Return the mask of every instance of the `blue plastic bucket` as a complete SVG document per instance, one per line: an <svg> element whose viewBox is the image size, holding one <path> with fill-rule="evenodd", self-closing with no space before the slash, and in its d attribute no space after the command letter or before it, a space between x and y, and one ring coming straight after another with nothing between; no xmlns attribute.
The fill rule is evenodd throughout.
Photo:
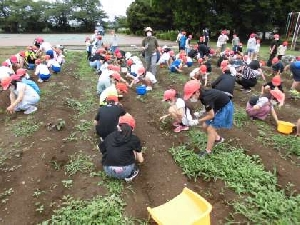
<svg viewBox="0 0 300 225"><path fill-rule="evenodd" d="M146 86L143 85L141 86L136 87L136 93L139 95L145 95L147 93Z"/></svg>

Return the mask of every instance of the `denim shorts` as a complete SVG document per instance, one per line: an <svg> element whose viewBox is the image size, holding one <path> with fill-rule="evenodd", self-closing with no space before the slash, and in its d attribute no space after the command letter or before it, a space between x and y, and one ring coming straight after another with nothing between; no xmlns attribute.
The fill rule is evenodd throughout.
<svg viewBox="0 0 300 225"><path fill-rule="evenodd" d="M211 120L206 122L207 125L210 125L215 128L225 128L229 129L232 128L233 122L234 107L232 101L229 101L225 106L218 111L216 112L215 117Z"/></svg>
<svg viewBox="0 0 300 225"><path fill-rule="evenodd" d="M108 176L113 177L119 179L123 179L130 176L132 172L135 168L135 164L130 164L132 165L124 166L119 166L121 167L115 166L103 166L105 172Z"/></svg>

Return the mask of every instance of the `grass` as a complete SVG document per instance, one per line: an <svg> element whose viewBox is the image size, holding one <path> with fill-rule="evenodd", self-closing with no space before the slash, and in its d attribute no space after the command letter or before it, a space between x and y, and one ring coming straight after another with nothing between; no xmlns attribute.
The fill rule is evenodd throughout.
<svg viewBox="0 0 300 225"><path fill-rule="evenodd" d="M27 118L20 121L13 125L12 130L14 134L16 137L20 137L22 136L27 137L31 135L39 129L40 125L40 123L36 122L32 116L28 116Z"/></svg>
<svg viewBox="0 0 300 225"><path fill-rule="evenodd" d="M70 159L67 165L65 165L65 172L70 176L74 175L79 172L84 173L89 173L93 171L95 167L93 162L92 161L92 156L85 154L81 151L79 151L68 157L70 158Z"/></svg>
<svg viewBox="0 0 300 225"><path fill-rule="evenodd" d="M235 105L234 120L234 126L238 127L236 128L241 128L247 125L248 125L249 121L249 117L248 117L246 112L245 109L242 108Z"/></svg>
<svg viewBox="0 0 300 225"><path fill-rule="evenodd" d="M240 199L236 200L231 203L237 213L244 215L250 221L255 224L276 224L280 221L286 221L286 224L296 224L300 223L300 195L287 197L284 190L278 190L277 183L277 177L273 173L266 171L258 156L249 156L244 153L244 149L234 147L229 144L224 144L216 146L213 154L204 158L200 158L191 150L195 146L200 147L200 149L204 149L206 142L206 135L198 131L190 131L190 145L171 148L170 151L176 161L181 167L184 173L191 179L196 179L200 176L206 180L215 180L220 179L225 181L227 187L232 188L237 194L241 196Z"/></svg>
<svg viewBox="0 0 300 225"><path fill-rule="evenodd" d="M122 200L120 196L114 195L108 196L98 196L90 200L76 200L69 196L64 196L62 205L59 209L54 211L55 213L50 219L41 223L41 225L68 224L112 224L129 225L134 224L134 221L127 217L123 215L125 203Z"/></svg>

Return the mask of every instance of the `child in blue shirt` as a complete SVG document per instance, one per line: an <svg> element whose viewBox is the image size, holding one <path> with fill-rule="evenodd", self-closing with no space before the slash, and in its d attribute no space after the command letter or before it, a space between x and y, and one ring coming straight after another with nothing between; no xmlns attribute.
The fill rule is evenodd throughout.
<svg viewBox="0 0 300 225"><path fill-rule="evenodd" d="M175 59L177 60L173 61L170 67L170 71L173 72L179 72L179 73L183 71L181 69L183 65L182 64L182 60L180 59Z"/></svg>

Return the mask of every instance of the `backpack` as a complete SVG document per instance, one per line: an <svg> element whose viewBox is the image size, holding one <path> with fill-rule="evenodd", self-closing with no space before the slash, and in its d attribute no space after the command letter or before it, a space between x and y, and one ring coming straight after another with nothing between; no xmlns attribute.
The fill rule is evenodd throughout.
<svg viewBox="0 0 300 225"><path fill-rule="evenodd" d="M40 89L37 84L33 81L31 80L24 79L23 78L22 83L24 83L32 87L37 93L38 94L40 95Z"/></svg>

